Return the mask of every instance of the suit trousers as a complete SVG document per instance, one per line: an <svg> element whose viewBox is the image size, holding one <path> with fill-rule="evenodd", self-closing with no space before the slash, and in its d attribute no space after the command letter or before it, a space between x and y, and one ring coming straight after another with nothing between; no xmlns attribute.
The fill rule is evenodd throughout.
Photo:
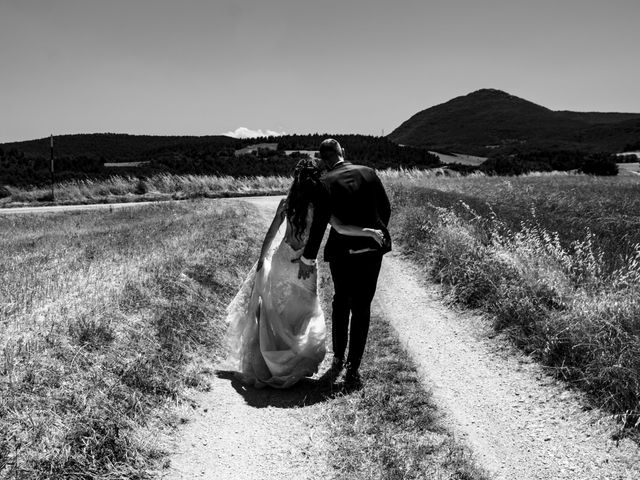
<svg viewBox="0 0 640 480"><path fill-rule="evenodd" d="M341 257L329 262L334 286L334 295L332 305L332 341L334 357L344 359L345 351L348 343L349 349L347 361L347 368L354 370L358 369L364 352L370 321L370 308L376 289L377 281L381 266L382 256L378 253L364 253Z"/></svg>

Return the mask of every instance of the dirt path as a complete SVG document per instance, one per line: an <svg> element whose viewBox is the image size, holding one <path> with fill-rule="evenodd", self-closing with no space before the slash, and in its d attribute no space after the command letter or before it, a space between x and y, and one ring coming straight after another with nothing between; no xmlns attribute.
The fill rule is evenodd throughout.
<svg viewBox="0 0 640 480"><path fill-rule="evenodd" d="M511 347L503 338L496 338L487 321L476 315L452 311L443 305L436 288L419 281L420 272L396 254L391 254L384 260L375 304L397 330L403 343L417 363L426 386L431 389L453 432L469 445L478 463L498 479L570 479L575 480L640 479L640 450L628 439L617 444L610 438L617 426L598 411L584 411L578 394L570 392L543 372L542 368Z"/></svg>
<svg viewBox="0 0 640 480"><path fill-rule="evenodd" d="M212 381L210 392L197 395L194 399L196 407L188 417L190 421L183 430L176 454L171 460L171 470L161 478L178 480L205 479L209 480L302 479L325 478L322 474L325 468L324 455L320 448L325 438L319 419L321 404L306 405L303 391L299 389L285 393L275 392L270 395L267 391L256 393L246 389L229 374L222 373Z"/></svg>
<svg viewBox="0 0 640 480"><path fill-rule="evenodd" d="M444 306L435 287L419 281L420 272L396 254L389 254L384 261L374 307L392 323L417 364L425 385L432 391L452 431L470 447L479 465L492 473L496 479L573 479L640 479L640 451L631 441L623 441L618 445L609 438L617 426L597 411L584 411L580 398L546 375L540 367L510 347L506 341L495 337L486 320L471 314L455 312ZM285 392L247 391L227 373L213 379L210 393L200 393L193 399L198 406L190 414L191 421L184 428L166 479L287 479L328 478L325 446L328 439L321 422L323 403L308 386L302 385ZM262 211L266 227L280 198L247 199ZM319 371L327 370L327 359Z"/></svg>
<svg viewBox="0 0 640 480"><path fill-rule="evenodd" d="M312 382L303 382L292 389L284 391L246 389L228 372L223 372L212 379L210 392L195 394L192 404L196 407L183 415L190 420L182 430L176 446L176 453L171 459L171 467L162 478L173 480L205 479L210 480L277 480L325 478L326 461L323 447L326 437L320 418L325 407ZM281 197L255 197L242 200L257 206L262 213L262 221L266 229L272 218ZM329 357L319 369L322 374L328 367ZM239 200L224 199L219 201L234 202Z"/></svg>
<svg viewBox="0 0 640 480"><path fill-rule="evenodd" d="M107 210L111 211L121 209L139 207L164 203L161 201L145 201L141 202L113 203L74 205L33 206L27 207L12 207L0 208L0 215L42 214L47 213L55 213L80 211Z"/></svg>
<svg viewBox="0 0 640 480"><path fill-rule="evenodd" d="M86 204L74 205L29 206L27 207L10 207L0 208L0 215L40 214L47 213L52 213L99 210L109 210L109 211L153 205L161 204L169 202L187 202L190 200L160 200L158 201L149 201L114 203ZM242 197L262 208L263 206L267 211L274 202L276 206L281 196L276 197L270 196L257 196L253 197ZM229 197L227 198L219 198L211 200L223 205L226 203L237 202L239 197Z"/></svg>

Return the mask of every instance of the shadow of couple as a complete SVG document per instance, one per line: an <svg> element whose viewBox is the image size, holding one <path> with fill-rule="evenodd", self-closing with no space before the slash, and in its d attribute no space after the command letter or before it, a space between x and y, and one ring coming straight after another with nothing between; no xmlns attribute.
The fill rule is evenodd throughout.
<svg viewBox="0 0 640 480"><path fill-rule="evenodd" d="M304 378L290 388L280 389L267 387L259 388L248 386L240 381L236 376L236 372L219 370L216 374L218 378L229 380L232 386L244 399L247 404L256 408L274 407L279 408L295 408L307 406L326 401L354 390L354 388L347 385L343 382L334 383L334 373L329 370L319 378Z"/></svg>

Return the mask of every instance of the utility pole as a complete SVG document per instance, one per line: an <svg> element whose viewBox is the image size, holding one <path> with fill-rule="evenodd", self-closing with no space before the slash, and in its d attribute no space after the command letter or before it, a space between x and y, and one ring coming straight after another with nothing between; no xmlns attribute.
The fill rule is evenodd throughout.
<svg viewBox="0 0 640 480"><path fill-rule="evenodd" d="M55 201L54 177L54 143L53 136L51 133L50 142L50 162L51 184L51 193L52 201Z"/></svg>

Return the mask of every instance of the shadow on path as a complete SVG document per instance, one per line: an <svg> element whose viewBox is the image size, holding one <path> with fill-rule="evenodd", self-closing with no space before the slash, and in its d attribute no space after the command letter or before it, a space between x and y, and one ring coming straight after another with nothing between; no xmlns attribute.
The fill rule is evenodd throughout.
<svg viewBox="0 0 640 480"><path fill-rule="evenodd" d="M303 379L289 389L263 388L256 388L245 385L236 377L234 371L216 371L216 377L231 381L231 386L243 397L248 405L257 408L275 407L280 408L295 408L307 406L326 401L351 391L342 383L333 383L330 371L318 379L308 378Z"/></svg>

